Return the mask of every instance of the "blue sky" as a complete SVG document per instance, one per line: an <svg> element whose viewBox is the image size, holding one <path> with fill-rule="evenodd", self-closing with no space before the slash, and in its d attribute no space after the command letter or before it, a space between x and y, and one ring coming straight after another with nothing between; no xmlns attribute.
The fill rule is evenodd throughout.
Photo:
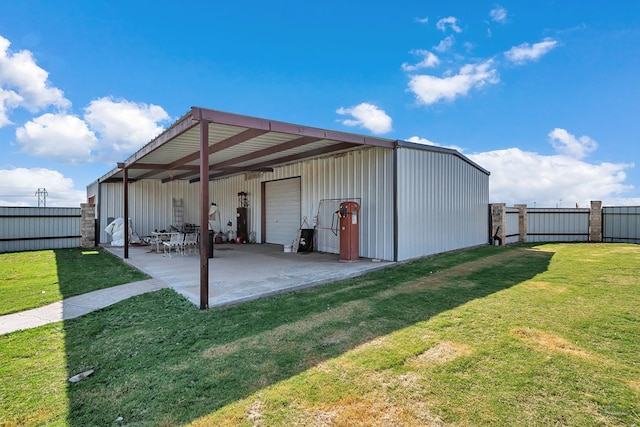
<svg viewBox="0 0 640 427"><path fill-rule="evenodd" d="M36 189L47 188L47 206L75 206L84 201L86 185L106 173L189 110L191 105L318 127L453 147L491 171L491 201L546 206L586 206L589 200L601 200L607 205L640 205L640 165L637 160L640 143L640 3L629 1L469 1L443 2L394 1L250 2L91 1L81 2L50 0L0 1L0 205L37 206Z"/></svg>

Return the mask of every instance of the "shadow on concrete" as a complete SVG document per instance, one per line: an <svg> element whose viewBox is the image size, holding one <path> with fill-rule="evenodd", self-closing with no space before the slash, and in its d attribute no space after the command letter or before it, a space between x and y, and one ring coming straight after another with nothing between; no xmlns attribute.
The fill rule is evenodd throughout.
<svg viewBox="0 0 640 427"><path fill-rule="evenodd" d="M270 385L289 378L331 358L338 356L370 340L428 319L443 312L518 284L546 270L553 254L517 248L484 247L473 250L419 261L329 285L201 312L186 299L167 289L138 296L105 309L64 323L69 375L92 368L97 370L92 376L68 387L70 407L68 422L71 426L94 425L111 425L122 416L122 425L182 425L204 416Z"/></svg>

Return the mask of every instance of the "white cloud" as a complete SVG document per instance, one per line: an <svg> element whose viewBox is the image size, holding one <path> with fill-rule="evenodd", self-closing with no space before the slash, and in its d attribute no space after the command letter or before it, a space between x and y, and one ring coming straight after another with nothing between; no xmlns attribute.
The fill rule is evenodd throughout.
<svg viewBox="0 0 640 427"><path fill-rule="evenodd" d="M15 53L9 50L10 41L0 35L0 127L10 124L8 113L15 108L22 107L33 113L53 105L63 111L71 106L70 101L65 98L61 90L52 86L48 79L48 72L37 65L30 51L24 50Z"/></svg>
<svg viewBox="0 0 640 427"><path fill-rule="evenodd" d="M597 149L598 145L596 141L587 136L582 136L578 138L568 132L567 130L559 128L554 128L548 135L550 142L559 154L563 154L578 159L582 159L588 155L591 152Z"/></svg>
<svg viewBox="0 0 640 427"><path fill-rule="evenodd" d="M6 90L0 87L0 128L5 126L11 124L11 122L8 117L8 112L18 106L22 99L15 91L10 90Z"/></svg>
<svg viewBox="0 0 640 427"><path fill-rule="evenodd" d="M453 45L455 41L455 37L451 35L445 38L439 42L440 43L432 48L437 51L442 53L448 51Z"/></svg>
<svg viewBox="0 0 640 427"><path fill-rule="evenodd" d="M86 123L78 117L66 114L55 114L48 113L35 118L16 130L17 143L22 147L22 151L32 156L49 158L66 163L83 163L91 160L92 152L98 145L98 141L94 133L88 128Z"/></svg>
<svg viewBox="0 0 640 427"><path fill-rule="evenodd" d="M425 68L432 68L437 66L440 62L439 58L434 54L426 50L418 49L411 52L415 55L424 57L419 63L413 65L405 63L402 64L402 69L405 71L414 71Z"/></svg>
<svg viewBox="0 0 640 427"><path fill-rule="evenodd" d="M442 31L445 32L448 25L454 32L458 33L462 33L462 29L458 26L458 22L457 18L450 16L452 17L443 18L439 20L436 24L436 27Z"/></svg>
<svg viewBox="0 0 640 427"><path fill-rule="evenodd" d="M80 203L86 202L86 191L75 190L73 180L63 176L59 171L41 168L2 168L0 172L0 206L37 206L38 199L35 194L38 188L45 188L47 192L46 207L79 207Z"/></svg>
<svg viewBox="0 0 640 427"><path fill-rule="evenodd" d="M58 111L54 113L47 113L32 119L16 129L16 140L24 152L32 156L48 158L67 163L78 163L92 161L100 158L111 162L114 155L119 159L124 155L138 148L159 134L164 129L160 124L170 118L164 109L156 105L132 102L125 100L116 100L106 97L94 100L85 109L83 119L65 112L72 105L60 89L53 87L48 80L48 72L37 65L30 51L25 50L13 53L9 48L11 43L0 35L0 128L12 123L8 113L17 108L22 107L33 113L49 107L57 107Z"/></svg>
<svg viewBox="0 0 640 427"><path fill-rule="evenodd" d="M506 23L508 14L507 15L507 10L501 6L497 5L490 11L489 15L493 21L500 23Z"/></svg>
<svg viewBox="0 0 640 427"><path fill-rule="evenodd" d="M470 90L474 88L478 89L488 84L494 84L499 82L499 77L492 60L489 60L479 64L469 64L462 67L456 75L443 77L437 77L429 75L415 75L411 77L409 84L409 90L415 94L417 100L420 104L429 105L437 102L441 100L446 100L451 101L460 96L466 95Z"/></svg>
<svg viewBox="0 0 640 427"><path fill-rule="evenodd" d="M347 119L339 121L346 126L360 126L370 131L375 134L381 134L386 133L392 130L392 118L386 114L384 110L379 109L377 106L367 103L362 103L354 107L346 108L342 107L336 110L336 113L343 115L350 115L355 119Z"/></svg>
<svg viewBox="0 0 640 427"><path fill-rule="evenodd" d="M529 61L535 61L550 51L558 46L559 42L550 38L546 38L541 42L531 45L528 43L524 43L518 46L513 47L504 54L507 60L516 64L523 64Z"/></svg>
<svg viewBox="0 0 640 427"><path fill-rule="evenodd" d="M111 162L121 160L123 156L137 149L159 134L164 128L157 123L168 120L169 116L161 107L123 100L115 101L110 98L103 98L92 101L85 109L84 120L76 116L62 113L54 114L48 113L30 120L23 126L16 129L16 139L23 152L32 156L52 159L64 163L76 164L97 161Z"/></svg>
<svg viewBox="0 0 640 427"><path fill-rule="evenodd" d="M94 100L85 108L85 119L96 133L101 137L102 145L110 148L117 152L122 153L133 151L149 141L163 131L163 127L157 123L168 120L169 116L163 108L157 105L131 102L126 100L115 101L107 97Z"/></svg>
<svg viewBox="0 0 640 427"><path fill-rule="evenodd" d="M581 206L586 206L590 200L612 200L634 187L624 184L626 177L625 170L633 166L633 164L616 163L606 163L594 164L563 155L555 155L547 156L532 152L523 151L517 148L506 149L468 155L466 156L491 172L490 183L490 200L495 203L502 202L511 205L518 203L525 203L530 206L545 207L554 207L558 205L573 207L577 203Z"/></svg>
<svg viewBox="0 0 640 427"><path fill-rule="evenodd" d="M429 20L428 17L420 18L416 17L415 20L415 21L419 23L424 24L428 23Z"/></svg>
<svg viewBox="0 0 640 427"><path fill-rule="evenodd" d="M413 136L409 138L405 141L421 144L434 146L452 149L461 152L464 150L461 147L453 145L445 145L429 140L428 139L416 136Z"/></svg>

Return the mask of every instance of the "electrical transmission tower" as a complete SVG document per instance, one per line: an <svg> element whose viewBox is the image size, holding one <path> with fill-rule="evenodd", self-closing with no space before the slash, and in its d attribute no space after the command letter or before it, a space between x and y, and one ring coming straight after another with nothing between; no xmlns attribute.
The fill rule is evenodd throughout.
<svg viewBox="0 0 640 427"><path fill-rule="evenodd" d="M47 192L45 188L38 188L35 194L36 194L38 201L38 207L46 207L46 202Z"/></svg>

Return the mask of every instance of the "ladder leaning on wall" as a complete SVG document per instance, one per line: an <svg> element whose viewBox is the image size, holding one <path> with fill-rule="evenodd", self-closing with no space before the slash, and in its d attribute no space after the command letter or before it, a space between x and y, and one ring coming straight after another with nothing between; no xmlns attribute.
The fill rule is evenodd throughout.
<svg viewBox="0 0 640 427"><path fill-rule="evenodd" d="M173 198L173 217L174 226L179 229L182 229L183 225L183 199L179 199Z"/></svg>

